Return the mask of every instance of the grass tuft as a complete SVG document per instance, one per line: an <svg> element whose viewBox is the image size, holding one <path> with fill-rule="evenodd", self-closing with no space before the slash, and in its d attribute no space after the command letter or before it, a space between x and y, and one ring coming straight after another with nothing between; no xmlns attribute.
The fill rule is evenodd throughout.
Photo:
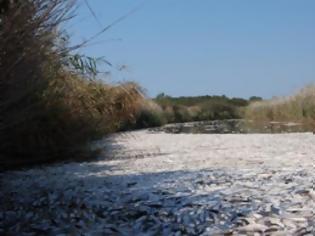
<svg viewBox="0 0 315 236"><path fill-rule="evenodd" d="M315 127L315 85L310 85L298 91L296 94L286 97L274 98L270 100L254 102L249 105L245 110L244 115L246 119L254 121L257 123L261 123L273 121L284 122L297 122L302 123L307 126L311 128Z"/></svg>

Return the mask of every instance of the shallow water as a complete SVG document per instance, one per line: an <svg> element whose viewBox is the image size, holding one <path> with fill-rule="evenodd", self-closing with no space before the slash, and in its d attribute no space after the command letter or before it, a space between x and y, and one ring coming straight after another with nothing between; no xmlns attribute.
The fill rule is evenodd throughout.
<svg viewBox="0 0 315 236"><path fill-rule="evenodd" d="M160 131L168 133L192 133L199 134L197 133L206 134L231 134L264 133L286 133L307 132L312 131L304 125L299 123L287 122L288 123L280 122L275 122L255 123L251 121L241 120L233 120L225 120L207 121L197 122L183 123L169 124L162 127L151 129L153 131Z"/></svg>

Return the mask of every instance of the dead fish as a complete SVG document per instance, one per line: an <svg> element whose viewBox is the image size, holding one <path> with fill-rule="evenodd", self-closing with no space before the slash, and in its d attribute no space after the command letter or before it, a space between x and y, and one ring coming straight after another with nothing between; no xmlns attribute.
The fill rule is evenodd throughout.
<svg viewBox="0 0 315 236"><path fill-rule="evenodd" d="M267 226L260 224L255 223L251 223L251 224L238 228L238 231L242 233L248 233L259 232L264 233L268 228Z"/></svg>
<svg viewBox="0 0 315 236"><path fill-rule="evenodd" d="M313 200L315 201L315 191L313 190L309 190L308 193L309 197Z"/></svg>

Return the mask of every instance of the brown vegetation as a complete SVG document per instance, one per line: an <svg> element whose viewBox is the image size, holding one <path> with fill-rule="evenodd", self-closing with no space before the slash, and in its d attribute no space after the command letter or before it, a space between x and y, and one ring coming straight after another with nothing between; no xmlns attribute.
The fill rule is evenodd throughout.
<svg viewBox="0 0 315 236"><path fill-rule="evenodd" d="M278 121L281 122L298 122L303 124L311 128L315 128L315 86L310 85L306 87L298 92L294 95L286 97L282 97L264 101L254 102L247 107L244 114L246 119L254 121L257 123L262 122Z"/></svg>
<svg viewBox="0 0 315 236"><path fill-rule="evenodd" d="M8 165L71 158L78 158L82 156L90 155L89 144L93 140L118 129L122 123L133 118L142 97L137 85L130 83L117 86L108 85L98 81L87 79L72 66L70 59L73 48L66 42L66 32L61 29L63 23L71 18L74 2L66 0L27 0L25 1L9 1L1 2L0 27L0 92L1 96L0 107L1 122L0 127L0 163Z"/></svg>

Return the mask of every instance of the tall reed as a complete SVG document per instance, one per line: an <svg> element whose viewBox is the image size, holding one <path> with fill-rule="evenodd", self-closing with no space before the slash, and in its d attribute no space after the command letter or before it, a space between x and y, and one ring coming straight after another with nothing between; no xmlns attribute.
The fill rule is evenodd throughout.
<svg viewBox="0 0 315 236"><path fill-rule="evenodd" d="M77 158L90 155L90 142L106 134L117 130L122 123L133 118L139 102L143 98L136 84L129 83L116 86L105 84L99 81L87 80L82 73L76 72L71 65L70 57L73 49L65 40L66 32L62 27L64 23L72 18L75 1L63 0L19 0L13 1L5 0L0 2L0 116L0 164L5 165L32 163L54 160L63 160L69 158Z"/></svg>
<svg viewBox="0 0 315 236"><path fill-rule="evenodd" d="M270 100L255 102L251 103L245 110L244 114L246 119L255 121L256 122L267 122L271 121L288 122L299 122L313 128L315 127L315 85L310 85L298 91L296 94L286 97L274 98Z"/></svg>

